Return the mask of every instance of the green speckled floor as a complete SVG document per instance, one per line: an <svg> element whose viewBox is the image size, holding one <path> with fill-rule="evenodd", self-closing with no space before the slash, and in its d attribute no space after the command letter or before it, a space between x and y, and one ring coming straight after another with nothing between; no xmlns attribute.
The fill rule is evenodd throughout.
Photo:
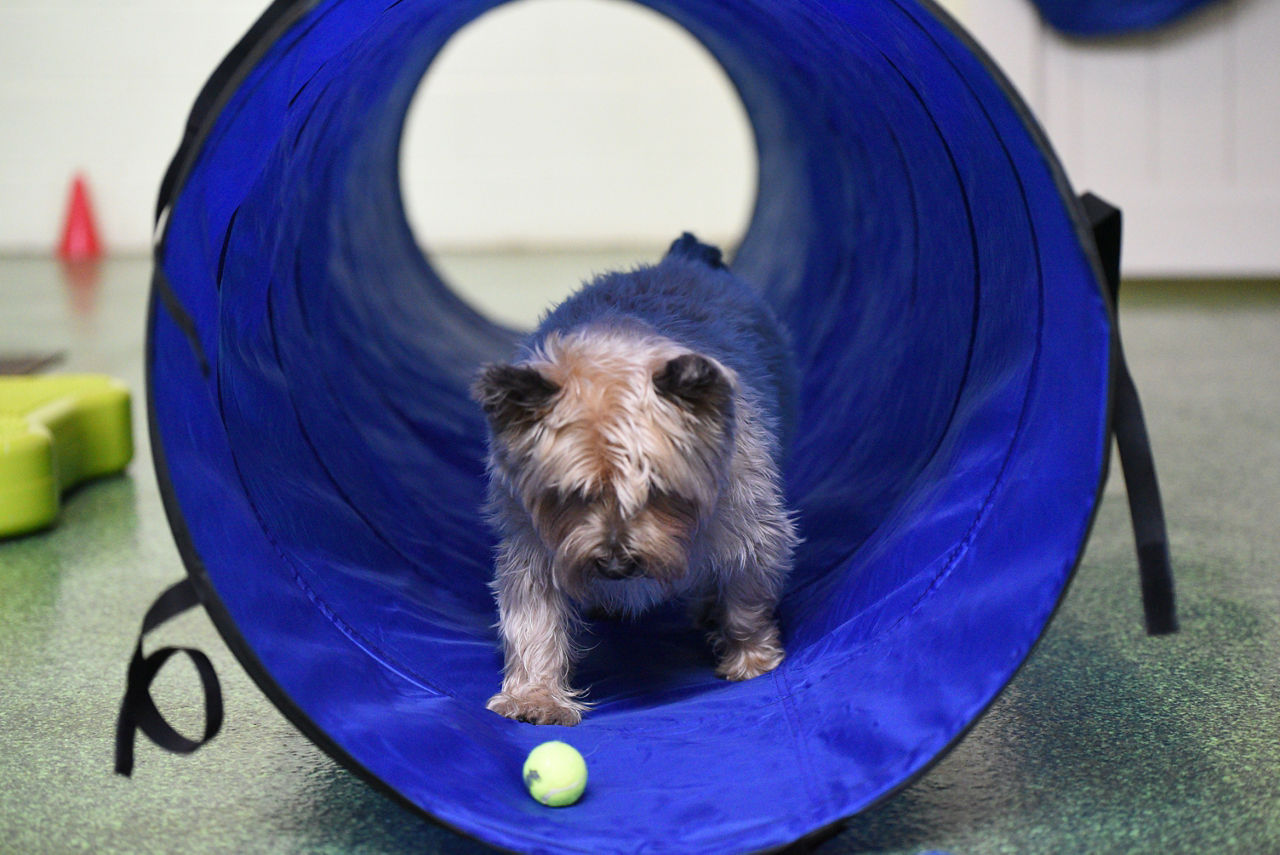
<svg viewBox="0 0 1280 855"><path fill-rule="evenodd" d="M1083 566L1059 615L1027 666L961 745L915 785L862 817L818 850L823 855L863 852L910 853L1280 852L1280 411L1280 283L1241 285L1129 287L1121 314L1130 360L1144 398L1166 499L1181 603L1183 633L1159 640L1144 637L1126 508L1118 482L1109 486ZM0 852L261 852L472 853L484 850L410 814L345 772L297 733L260 694L224 647L204 614L187 615L158 632L156 642L191 644L210 653L225 685L228 724L216 742L189 758L171 757L144 743L131 782L111 773L113 727L126 664L142 614L158 591L184 574L162 511L143 432L129 474L87 486L71 496L55 530L0 544ZM54 264L35 260L0 260L0 352L65 350L63 369L110 373L126 380L143 399L141 352L148 264L138 259L106 264L98 287L64 285ZM499 284L538 268L550 288L616 258L457 259L452 268L461 279ZM202 720L194 673L183 661L162 673L155 694L178 727L197 734ZM499 304L514 319L536 308Z"/></svg>

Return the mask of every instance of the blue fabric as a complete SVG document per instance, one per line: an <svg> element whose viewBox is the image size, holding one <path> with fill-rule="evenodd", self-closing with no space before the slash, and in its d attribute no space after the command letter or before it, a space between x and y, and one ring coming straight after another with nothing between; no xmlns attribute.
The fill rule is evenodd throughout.
<svg viewBox="0 0 1280 855"><path fill-rule="evenodd" d="M1153 30L1173 22L1208 4L1214 0L1032 0L1047 22L1066 33L1079 36L1098 36L1121 35Z"/></svg>
<svg viewBox="0 0 1280 855"><path fill-rule="evenodd" d="M805 538L780 614L789 659L776 673L738 685L717 680L701 636L668 610L634 625L601 623L577 678L598 705L577 729L539 728L487 713L483 704L501 681L489 580L493 541L479 514L484 492L482 415L466 393L478 364L508 357L520 334L488 322L448 290L416 246L400 205L397 150L404 117L418 81L447 38L498 0L322 0L298 5L298 20L262 48L223 98L173 199L157 260L210 365L205 374L177 317L154 303L148 357L155 457L174 530L217 623L252 675L303 730L344 762L430 816L492 844L517 850L598 852L743 851L782 845L867 807L921 772L967 730L1013 675L1050 619L1083 549L1106 463L1112 323L1076 202L1044 140L982 54L929 8L906 1L649 0L709 47L737 86L755 130L760 162L757 208L732 270L759 289L794 338L799 377L797 432L784 477ZM547 810L525 794L519 772L528 749L552 737L572 741L588 759L591 785L573 809Z"/></svg>

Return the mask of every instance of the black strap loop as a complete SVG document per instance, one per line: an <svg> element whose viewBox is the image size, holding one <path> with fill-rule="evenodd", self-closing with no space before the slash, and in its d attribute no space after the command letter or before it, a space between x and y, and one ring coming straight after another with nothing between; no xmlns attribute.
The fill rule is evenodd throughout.
<svg viewBox="0 0 1280 855"><path fill-rule="evenodd" d="M143 640L148 633L172 618L189 610L200 603L197 591L189 578L170 586L146 612L136 648L129 666L126 689L117 725L115 772L128 777L133 771L136 734L139 729L156 744L174 753L190 754L214 738L222 726L224 714L220 682L209 658L202 651L185 647L164 647L146 656L143 651ZM167 661L179 653L186 654L197 668L205 696L205 729L202 739L193 740L181 734L168 723L158 709L150 693L152 683Z"/></svg>
<svg viewBox="0 0 1280 855"><path fill-rule="evenodd" d="M1129 371L1117 333L1116 376L1112 421L1127 491L1138 559L1147 634L1160 635L1176 632L1178 628L1174 582L1165 519L1151 445L1136 386ZM1080 200L1089 221L1113 304L1118 307L1122 229L1121 211L1095 195L1086 193Z"/></svg>

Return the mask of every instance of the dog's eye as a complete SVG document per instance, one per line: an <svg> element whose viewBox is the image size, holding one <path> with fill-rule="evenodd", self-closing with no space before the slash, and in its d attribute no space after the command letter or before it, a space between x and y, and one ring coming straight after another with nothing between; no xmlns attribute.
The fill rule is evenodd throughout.
<svg viewBox="0 0 1280 855"><path fill-rule="evenodd" d="M549 489L543 495L543 501L548 504L563 509L578 508L587 506L595 502L597 498L590 494L577 490L563 491L559 489Z"/></svg>
<svg viewBox="0 0 1280 855"><path fill-rule="evenodd" d="M653 512L670 523L685 529L693 528L697 520L697 506L695 502L679 495L654 488L650 493L649 506Z"/></svg>

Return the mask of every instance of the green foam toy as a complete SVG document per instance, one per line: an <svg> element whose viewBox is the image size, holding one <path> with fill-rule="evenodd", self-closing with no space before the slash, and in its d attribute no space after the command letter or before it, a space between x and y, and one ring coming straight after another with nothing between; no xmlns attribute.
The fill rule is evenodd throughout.
<svg viewBox="0 0 1280 855"><path fill-rule="evenodd" d="M129 389L111 377L96 375L58 375L54 376L0 376L0 537L22 534L48 526L57 519L61 493L88 480L121 471L133 457L132 425Z"/></svg>

